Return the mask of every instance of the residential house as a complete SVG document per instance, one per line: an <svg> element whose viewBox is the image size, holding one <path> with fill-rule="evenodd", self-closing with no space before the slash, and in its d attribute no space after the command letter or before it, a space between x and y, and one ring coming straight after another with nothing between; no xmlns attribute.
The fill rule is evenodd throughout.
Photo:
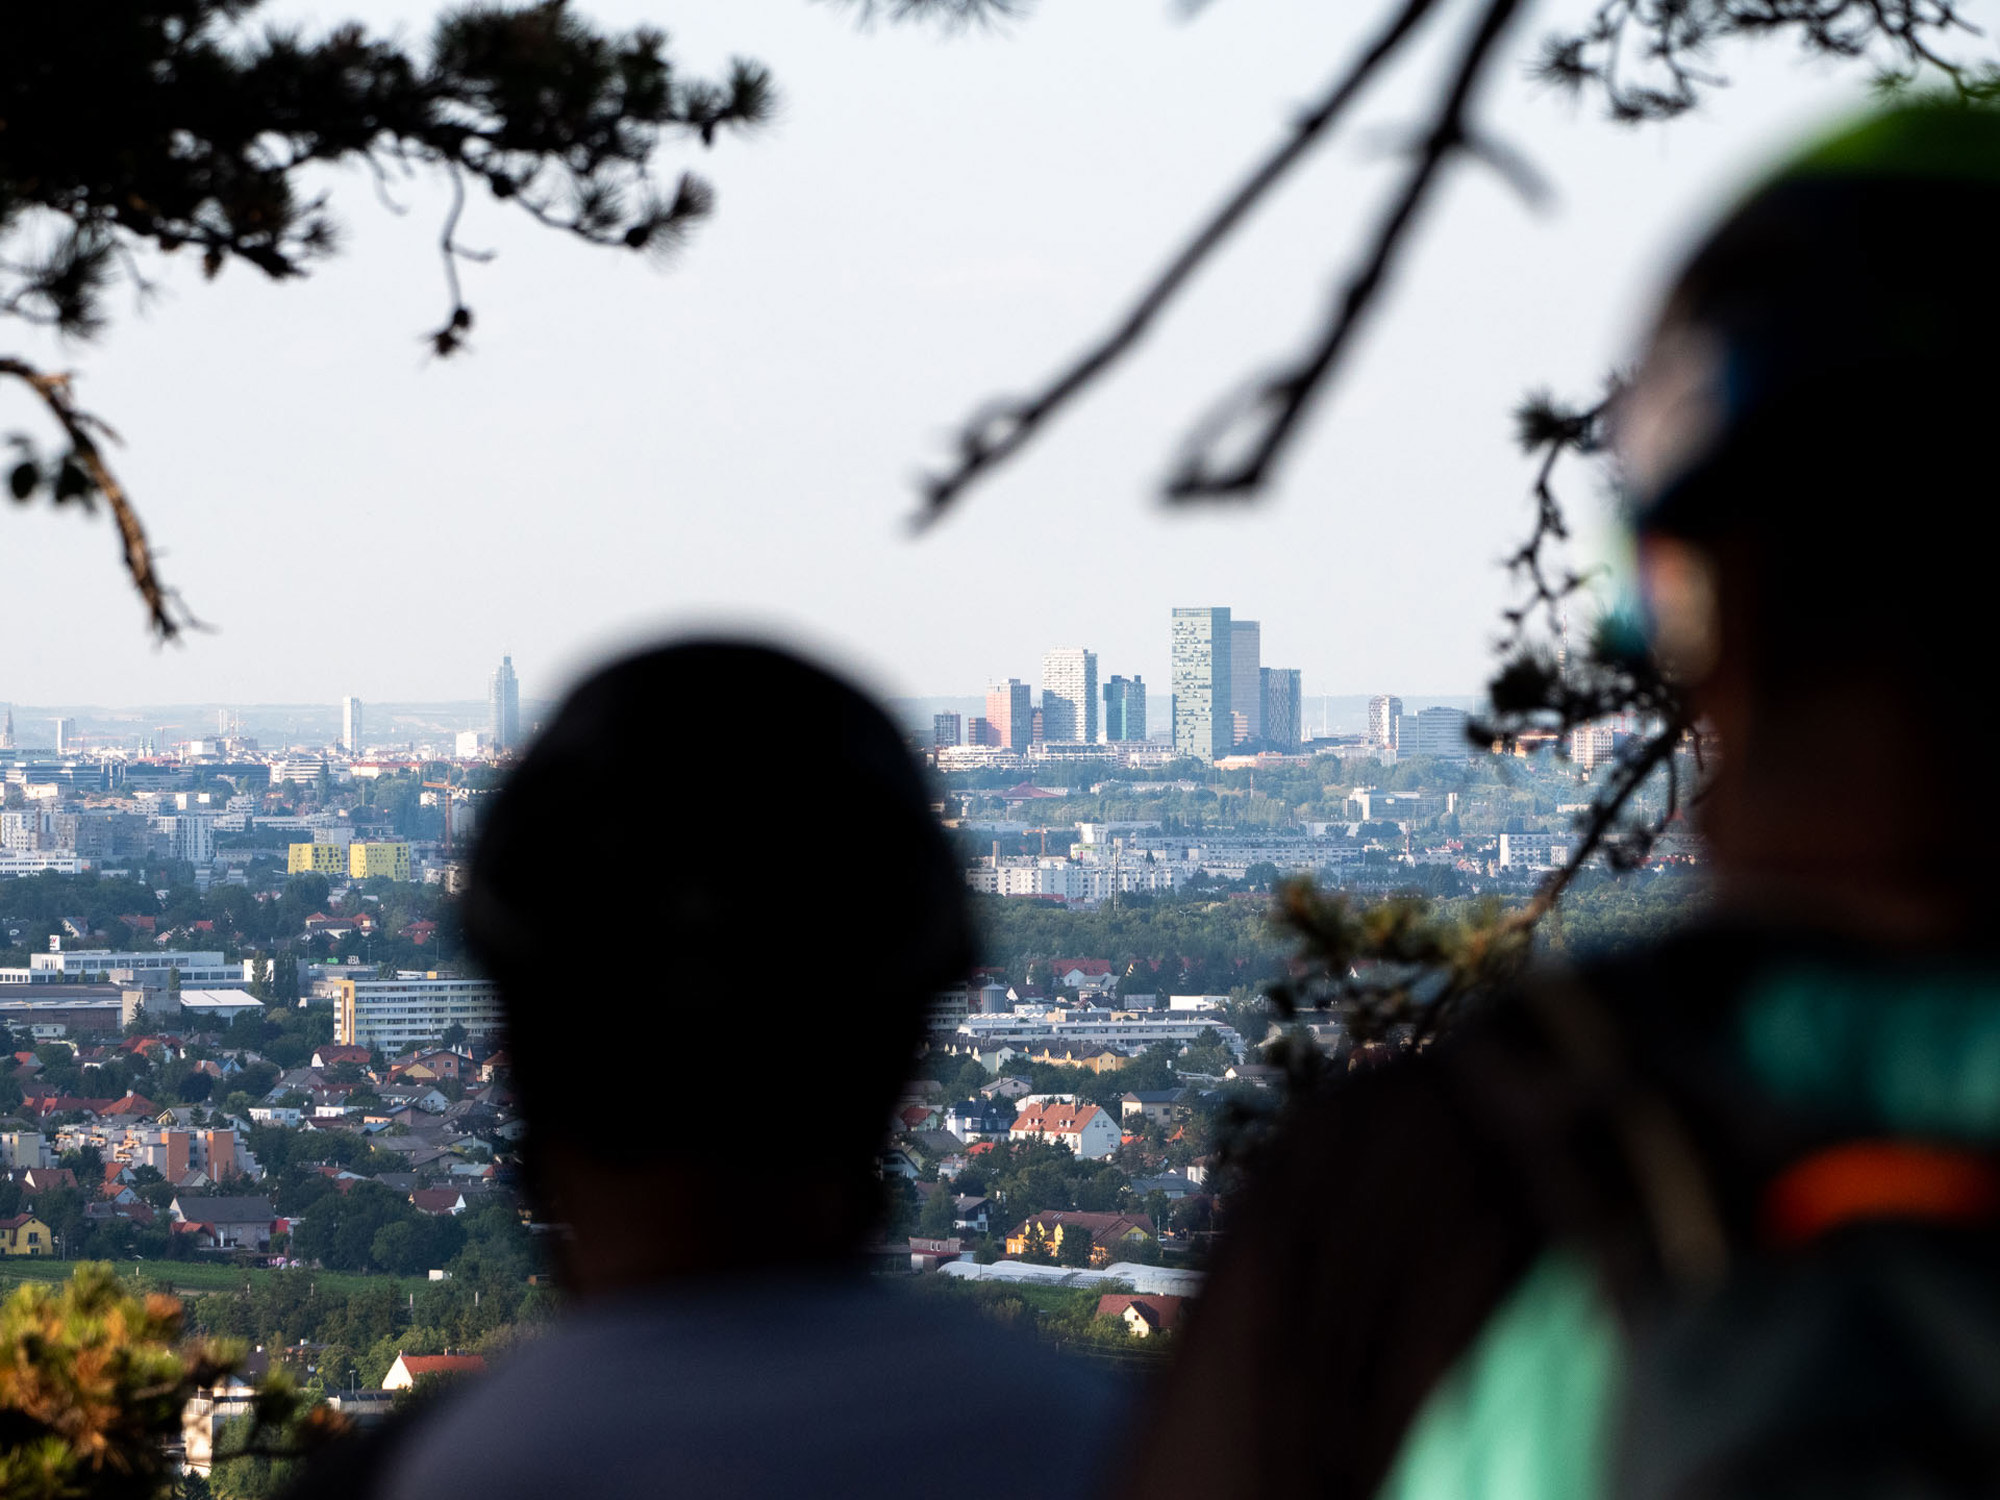
<svg viewBox="0 0 2000 1500"><path fill-rule="evenodd" d="M942 1128L966 1142L1007 1136L1013 1127L1016 1112L1010 1104L995 1099L965 1100L945 1111Z"/></svg>
<svg viewBox="0 0 2000 1500"><path fill-rule="evenodd" d="M1131 1190L1142 1198L1153 1192L1160 1192L1169 1202L1178 1201L1199 1192L1199 1186L1183 1174L1169 1172L1157 1176L1133 1178L1131 1182Z"/></svg>
<svg viewBox="0 0 2000 1500"><path fill-rule="evenodd" d="M1030 1218L1008 1235L1005 1244L1009 1256L1022 1256L1041 1248L1060 1258L1065 1234L1081 1231L1090 1235L1090 1265L1098 1268L1126 1258L1146 1245L1157 1242L1157 1232L1149 1216L1060 1210L1049 1210Z"/></svg>
<svg viewBox="0 0 2000 1500"><path fill-rule="evenodd" d="M169 1204L169 1215L178 1232L191 1233L202 1248L268 1250L276 1215L269 1200L256 1197L228 1197L179 1194Z"/></svg>
<svg viewBox="0 0 2000 1500"><path fill-rule="evenodd" d="M185 1469L207 1478L212 1469L217 1432L228 1420L250 1414L259 1383L269 1374L269 1355L260 1347L247 1357L241 1367L223 1375L215 1384L197 1389L183 1406L182 1423Z"/></svg>
<svg viewBox="0 0 2000 1500"><path fill-rule="evenodd" d="M1031 1079L1017 1076L1003 1076L981 1088L980 1093L984 1098L1017 1101L1034 1092Z"/></svg>
<svg viewBox="0 0 2000 1500"><path fill-rule="evenodd" d="M31 1199L43 1192L58 1189L74 1189L79 1186L74 1171L68 1168L48 1166L35 1166L19 1172L16 1179L21 1185L24 1197Z"/></svg>
<svg viewBox="0 0 2000 1500"><path fill-rule="evenodd" d="M1185 1299L1179 1296L1144 1294L1106 1294L1099 1299L1096 1316L1101 1317L1114 1317L1125 1323L1131 1337L1144 1338L1173 1331L1179 1324Z"/></svg>
<svg viewBox="0 0 2000 1500"><path fill-rule="evenodd" d="M1182 1087L1170 1089L1126 1092L1120 1099L1121 1118L1129 1125L1137 1119L1157 1123L1166 1123L1186 1114L1189 1090Z"/></svg>
<svg viewBox="0 0 2000 1500"><path fill-rule="evenodd" d="M399 1353L382 1383L382 1390L389 1391L411 1389L422 1379L437 1376L459 1376L483 1373L487 1367L484 1358L478 1355L450 1354L430 1356Z"/></svg>
<svg viewBox="0 0 2000 1500"><path fill-rule="evenodd" d="M394 1107L411 1106L431 1114L443 1114L453 1102L436 1087L423 1083L391 1083L380 1086L376 1091L386 1105Z"/></svg>
<svg viewBox="0 0 2000 1500"><path fill-rule="evenodd" d="M910 1271L915 1272L935 1271L940 1264L965 1259L968 1252L960 1238L929 1238L913 1236L909 1238Z"/></svg>
<svg viewBox="0 0 2000 1500"><path fill-rule="evenodd" d="M1009 1131L1009 1138L1015 1141L1046 1141L1064 1146L1082 1159L1093 1160L1113 1156L1121 1145L1122 1131L1108 1114L1096 1105L1037 1101L1023 1106Z"/></svg>
<svg viewBox="0 0 2000 1500"><path fill-rule="evenodd" d="M326 1044L316 1049L310 1060L313 1069L329 1069L342 1063L352 1063L365 1070L369 1068L372 1054L367 1047L335 1044Z"/></svg>
<svg viewBox="0 0 2000 1500"><path fill-rule="evenodd" d="M1030 1061L1042 1065L1083 1068L1099 1074L1120 1069L1132 1061L1128 1055L1112 1047L1077 1044L1064 1044L1050 1041L1031 1053Z"/></svg>
<svg viewBox="0 0 2000 1500"><path fill-rule="evenodd" d="M1098 959L1057 959L1050 964L1053 981L1059 985L1073 989L1082 987L1087 980L1115 980L1111 961Z"/></svg>
<svg viewBox="0 0 2000 1500"><path fill-rule="evenodd" d="M463 1193L456 1189L448 1188L418 1188L409 1193L409 1200L419 1211L433 1215L457 1215L465 1211L467 1204Z"/></svg>
<svg viewBox="0 0 2000 1500"><path fill-rule="evenodd" d="M991 1199L983 1196L954 1195L954 1229L984 1236L991 1232L992 1216L998 1209Z"/></svg>
<svg viewBox="0 0 2000 1500"><path fill-rule="evenodd" d="M905 1139L914 1144L927 1160L936 1164L939 1177L948 1179L956 1176L966 1165L965 1142L946 1130L926 1130L909 1134Z"/></svg>
<svg viewBox="0 0 2000 1500"><path fill-rule="evenodd" d="M1279 1087L1283 1084L1285 1076L1284 1069L1273 1065L1239 1063L1227 1069L1223 1076L1225 1081L1249 1083L1259 1088L1268 1089Z"/></svg>
<svg viewBox="0 0 2000 1500"><path fill-rule="evenodd" d="M55 1252L54 1237L49 1225L29 1211L0 1219L0 1255L13 1256L52 1256Z"/></svg>

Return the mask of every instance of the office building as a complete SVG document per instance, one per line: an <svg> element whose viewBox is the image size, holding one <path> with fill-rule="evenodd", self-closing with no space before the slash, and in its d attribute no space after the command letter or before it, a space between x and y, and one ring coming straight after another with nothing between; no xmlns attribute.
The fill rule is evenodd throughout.
<svg viewBox="0 0 2000 1500"><path fill-rule="evenodd" d="M1232 619L1230 627L1231 661L1231 712L1243 715L1242 734L1234 743L1261 740L1265 735L1262 720L1261 679L1261 627L1260 622Z"/></svg>
<svg viewBox="0 0 2000 1500"><path fill-rule="evenodd" d="M995 734L995 743L1001 747L1024 752L1032 741L1033 719L1030 687L1017 679L1008 679L1003 683L990 685L987 694L987 719Z"/></svg>
<svg viewBox="0 0 2000 1500"><path fill-rule="evenodd" d="M1468 736L1470 717L1466 712L1446 707L1432 707L1421 710L1416 716L1415 754L1447 760L1464 760L1470 758L1471 746Z"/></svg>
<svg viewBox="0 0 2000 1500"><path fill-rule="evenodd" d="M351 879L385 878L406 883L412 879L411 849L408 843L383 841L355 841L348 846L348 874Z"/></svg>
<svg viewBox="0 0 2000 1500"><path fill-rule="evenodd" d="M241 965L228 963L221 951L123 951L99 949L65 949L53 946L46 952L29 954L30 983L70 983L98 980L152 987L165 987L173 970L179 970L184 987L228 987L242 984Z"/></svg>
<svg viewBox="0 0 2000 1500"><path fill-rule="evenodd" d="M1173 741L1176 754L1207 761L1228 753L1232 745L1232 624L1229 608L1176 608L1172 615L1172 686L1174 697Z"/></svg>
<svg viewBox="0 0 2000 1500"><path fill-rule="evenodd" d="M54 752L58 757L73 754L78 750L78 729L76 719L67 717L60 717L53 720L55 741Z"/></svg>
<svg viewBox="0 0 2000 1500"><path fill-rule="evenodd" d="M933 729L933 745L937 748L950 748L959 746L963 741L961 716L953 711L934 714Z"/></svg>
<svg viewBox="0 0 2000 1500"><path fill-rule="evenodd" d="M1042 671L1043 740L1049 743L1098 742L1098 665L1095 653L1079 647L1053 649L1045 654Z"/></svg>
<svg viewBox="0 0 2000 1500"><path fill-rule="evenodd" d="M350 756L358 755L363 747L363 709L361 700L356 696L349 695L341 700L342 725L341 734L341 748Z"/></svg>
<svg viewBox="0 0 2000 1500"><path fill-rule="evenodd" d="M491 676L489 683L489 720L488 733L495 754L519 751L518 682L509 656L505 656Z"/></svg>
<svg viewBox="0 0 2000 1500"><path fill-rule="evenodd" d="M1302 740L1302 709L1301 672L1297 669L1263 668L1260 672L1263 732L1261 738L1285 754L1297 754Z"/></svg>
<svg viewBox="0 0 2000 1500"><path fill-rule="evenodd" d="M349 866L349 846L330 842L293 843L288 846L287 874L315 873L334 879L346 876Z"/></svg>
<svg viewBox="0 0 2000 1500"><path fill-rule="evenodd" d="M1103 719L1104 738L1108 743L1143 742L1147 736L1146 691L1142 678L1114 676L1103 687L1104 710Z"/></svg>
<svg viewBox="0 0 2000 1500"><path fill-rule="evenodd" d="M463 1025L471 1035L493 1035L501 1029L502 1015L497 989L486 980L444 977L434 974L399 974L393 979L335 980L336 1039L340 1044L378 1048L393 1056L417 1044L437 1041L451 1024Z"/></svg>
<svg viewBox="0 0 2000 1500"><path fill-rule="evenodd" d="M997 748L1002 744L998 731L989 718L975 716L968 720L965 742L967 747Z"/></svg>
<svg viewBox="0 0 2000 1500"><path fill-rule="evenodd" d="M1371 698L1368 705L1368 739L1371 746L1378 750L1393 752L1397 749L1403 705L1399 697L1378 695Z"/></svg>

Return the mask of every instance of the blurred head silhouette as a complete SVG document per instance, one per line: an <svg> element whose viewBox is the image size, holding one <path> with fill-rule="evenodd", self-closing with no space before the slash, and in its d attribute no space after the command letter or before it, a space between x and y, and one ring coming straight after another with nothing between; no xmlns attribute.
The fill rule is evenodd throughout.
<svg viewBox="0 0 2000 1500"><path fill-rule="evenodd" d="M464 912L469 947L503 995L532 1193L572 1232L560 1252L567 1281L583 1295L716 1269L840 1258L867 1234L880 1200L872 1160L919 1039L927 996L963 975L973 956L963 886L921 773L883 710L824 669L769 646L698 639L639 653L601 670L571 694L496 796L475 852ZM731 1225L769 1221L780 1198L786 1231L747 1246Z"/></svg>
<svg viewBox="0 0 2000 1500"><path fill-rule="evenodd" d="M1992 667L1978 608L1986 561L1961 528L1992 479L1989 437L2000 381L1991 351L2000 332L2000 301L1980 291L1972 265L2000 236L2000 114L1955 104L1919 104L1872 115L1817 142L1748 196L1697 249L1672 289L1618 423L1620 456L1638 525L1641 571L1656 647L1691 688L1722 743L1723 764L1705 821L1720 872L1740 896L1788 916L1926 939L1964 930L1994 880L1955 817L1932 730Z"/></svg>

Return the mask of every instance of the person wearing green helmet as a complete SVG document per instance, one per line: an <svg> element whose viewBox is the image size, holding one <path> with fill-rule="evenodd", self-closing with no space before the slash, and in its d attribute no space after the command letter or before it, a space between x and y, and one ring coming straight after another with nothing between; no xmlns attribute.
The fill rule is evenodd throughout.
<svg viewBox="0 0 2000 1500"><path fill-rule="evenodd" d="M1983 265L2000 236L2000 116L1960 105L1916 104L1872 115L1804 151L1727 215L1678 276L1614 423L1654 648L1690 690L1722 751L1701 815L1716 889L1712 916L1643 952L1542 971L1433 1046L1299 1104L1255 1165L1185 1345L1134 1448L1127 1490L1391 1500L1655 1500L1785 1494L1942 1496L2000 1493L2000 971L1990 916L2000 884L1936 758L1987 674L1979 605L1989 561L1965 524L1989 484L2000 310Z"/></svg>

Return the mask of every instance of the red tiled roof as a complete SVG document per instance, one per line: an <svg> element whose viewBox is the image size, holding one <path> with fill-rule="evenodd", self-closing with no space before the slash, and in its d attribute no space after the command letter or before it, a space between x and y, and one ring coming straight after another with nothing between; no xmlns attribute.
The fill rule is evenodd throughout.
<svg viewBox="0 0 2000 1500"><path fill-rule="evenodd" d="M1012 1133L1019 1135L1079 1135L1093 1117L1102 1113L1098 1106L1090 1104L1076 1105L1037 1102L1020 1111L1012 1127Z"/></svg>
<svg viewBox="0 0 2000 1500"><path fill-rule="evenodd" d="M1161 1331L1171 1331L1180 1320L1184 1298L1172 1295L1128 1294L1106 1294L1100 1298L1097 1309L1097 1317L1111 1316L1123 1318L1128 1308L1136 1307L1152 1326Z"/></svg>

